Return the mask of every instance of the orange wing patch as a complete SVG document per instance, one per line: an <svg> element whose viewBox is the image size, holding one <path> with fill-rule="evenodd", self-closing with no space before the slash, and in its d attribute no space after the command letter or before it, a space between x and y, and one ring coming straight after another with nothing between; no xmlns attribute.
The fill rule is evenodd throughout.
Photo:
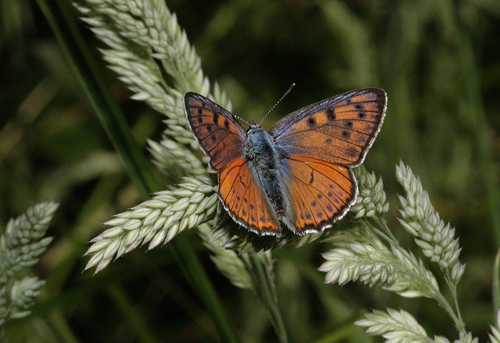
<svg viewBox="0 0 500 343"><path fill-rule="evenodd" d="M312 232L319 232L344 215L355 201L357 193L356 181L351 171L347 168L335 164L317 160L315 161L299 156L291 156L291 159L287 161L292 178L289 189L290 194L296 214L295 224L297 233L302 234Z"/></svg>
<svg viewBox="0 0 500 343"><path fill-rule="evenodd" d="M252 174L248 167L248 162L241 158L233 160L219 175L219 196L223 202L224 206L236 221L249 227L248 229L262 235L270 234L279 235L281 231L278 220L275 216L271 206L266 200L257 185L252 178Z"/></svg>
<svg viewBox="0 0 500 343"><path fill-rule="evenodd" d="M365 134L351 130L346 130L340 127L332 125L326 125L314 131L301 132L289 137L285 138L281 142L288 145L288 150L293 154L297 154L332 162L344 165L351 165L357 162L364 151L367 142L371 139L370 135Z"/></svg>
<svg viewBox="0 0 500 343"><path fill-rule="evenodd" d="M246 135L245 131L231 113L214 103L193 93L188 93L185 98L188 122L195 136L203 150L210 158L210 164L213 170L219 171L236 158L242 156L242 147L244 143Z"/></svg>
<svg viewBox="0 0 500 343"><path fill-rule="evenodd" d="M360 164L374 140L383 122L386 106L386 93L379 89L366 89L348 93L322 101L297 111L275 125L270 131L276 134L277 143L291 154L306 156L310 158L341 164L347 166L356 166Z"/></svg>

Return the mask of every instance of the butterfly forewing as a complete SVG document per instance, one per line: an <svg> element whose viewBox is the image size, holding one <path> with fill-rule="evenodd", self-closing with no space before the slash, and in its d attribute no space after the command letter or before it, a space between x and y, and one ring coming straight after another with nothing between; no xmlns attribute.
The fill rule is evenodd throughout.
<svg viewBox="0 0 500 343"><path fill-rule="evenodd" d="M236 158L241 158L242 154L242 148L246 138L246 133L244 129L230 112L206 98L196 93L187 93L185 96L185 104L188 122L196 138L205 152L210 158L210 165L214 170L219 171Z"/></svg>
<svg viewBox="0 0 500 343"><path fill-rule="evenodd" d="M382 89L370 88L350 92L327 99L294 112L280 121L270 130L270 134L275 137L278 146L289 153L310 158L314 158L347 166L356 166L362 163L363 159L381 127L385 115L386 103L386 94Z"/></svg>

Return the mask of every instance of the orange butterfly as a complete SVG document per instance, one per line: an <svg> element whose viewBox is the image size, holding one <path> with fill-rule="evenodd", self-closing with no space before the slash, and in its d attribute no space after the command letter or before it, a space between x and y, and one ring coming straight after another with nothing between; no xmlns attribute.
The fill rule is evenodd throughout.
<svg viewBox="0 0 500 343"><path fill-rule="evenodd" d="M218 172L219 186L218 194L225 208L236 222L259 235L270 235L281 236L283 222L294 234L301 235L322 231L344 216L356 199L358 191L356 180L351 169L361 164L380 129L386 113L387 95L382 89L368 88L352 91L329 98L295 111L279 121L267 132L258 124L251 124L247 132L232 113L201 95L189 92L185 96L187 118L195 137L210 160L210 167Z"/></svg>

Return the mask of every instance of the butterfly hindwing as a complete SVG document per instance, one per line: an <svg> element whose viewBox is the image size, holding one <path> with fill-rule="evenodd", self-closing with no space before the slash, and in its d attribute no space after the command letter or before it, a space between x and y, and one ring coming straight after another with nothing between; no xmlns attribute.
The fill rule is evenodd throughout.
<svg viewBox="0 0 500 343"><path fill-rule="evenodd" d="M185 96L185 104L188 122L195 136L203 150L210 158L210 164L213 170L219 171L236 158L241 158L242 154L242 148L246 138L246 133L244 129L230 112L213 102L207 98L195 93L187 93Z"/></svg>
<svg viewBox="0 0 500 343"><path fill-rule="evenodd" d="M319 232L330 225L339 218L343 217L355 200L357 195L357 189L356 182L351 170L342 166L328 162L291 155L286 161L288 189L295 212L295 219L294 226L297 234L303 234L313 232Z"/></svg>
<svg viewBox="0 0 500 343"><path fill-rule="evenodd" d="M369 88L349 92L327 99L294 112L278 122L270 131L271 135L275 137L277 145L287 153L319 159L346 166L357 166L362 163L367 152L374 140L384 120L387 99L386 94L383 90L375 88Z"/></svg>
<svg viewBox="0 0 500 343"><path fill-rule="evenodd" d="M278 220L275 216L271 206L266 197L264 197L256 182L252 179L252 175L247 162L243 158L239 158L232 161L219 175L219 196L222 201L226 209L235 220L246 227L250 230L260 235L279 235L281 231Z"/></svg>

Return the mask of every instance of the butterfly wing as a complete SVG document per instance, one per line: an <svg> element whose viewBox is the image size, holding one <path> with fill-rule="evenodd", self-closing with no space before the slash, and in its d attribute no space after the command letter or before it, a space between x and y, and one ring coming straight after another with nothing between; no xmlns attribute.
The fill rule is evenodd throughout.
<svg viewBox="0 0 500 343"><path fill-rule="evenodd" d="M262 192L257 183L255 182L247 161L242 158L233 160L219 175L219 195L226 209L233 219L250 230L260 235L280 235L281 231L280 225L275 213L267 198L263 196Z"/></svg>
<svg viewBox="0 0 500 343"><path fill-rule="evenodd" d="M354 167L362 163L366 154L376 137L384 120L387 100L386 94L383 90L375 88L369 88L345 93L308 106L292 113L278 122L269 132L276 140L278 145L285 148L288 153L301 155L332 162L342 165Z"/></svg>
<svg viewBox="0 0 500 343"><path fill-rule="evenodd" d="M294 232L300 235L308 233L319 232L330 226L335 221L343 217L357 197L357 185L352 171L344 166L325 161L313 160L308 157L296 156L286 160L285 176L286 182L289 186L288 191L290 197L288 201L289 206L293 206L294 211L288 211L294 214L289 225Z"/></svg>
<svg viewBox="0 0 500 343"><path fill-rule="evenodd" d="M385 116L387 97L383 90L375 88L368 88L345 93L308 106L292 113L277 123L269 132L274 138L279 149L284 152L283 165L283 173L289 186L289 197L288 201L294 208L295 230L299 233L303 233L320 231L344 215L355 201L357 194L356 180L349 167L355 167L362 163L382 124Z"/></svg>
<svg viewBox="0 0 500 343"><path fill-rule="evenodd" d="M268 199L264 197L258 185L253 178L248 162L244 157L243 149L247 136L246 132L235 117L228 111L205 97L195 93L188 93L184 96L188 122L196 138L206 155L210 157L210 167L219 173L219 187L218 194L224 206L233 219L250 230L261 235L271 234L278 235L281 229L277 218Z"/></svg>
<svg viewBox="0 0 500 343"><path fill-rule="evenodd" d="M206 155L210 157L210 167L216 171L220 171L231 162L235 159L242 158L243 154L242 148L246 139L246 132L236 118L228 111L205 97L195 93L189 93L185 94L185 104L188 122L193 133Z"/></svg>

